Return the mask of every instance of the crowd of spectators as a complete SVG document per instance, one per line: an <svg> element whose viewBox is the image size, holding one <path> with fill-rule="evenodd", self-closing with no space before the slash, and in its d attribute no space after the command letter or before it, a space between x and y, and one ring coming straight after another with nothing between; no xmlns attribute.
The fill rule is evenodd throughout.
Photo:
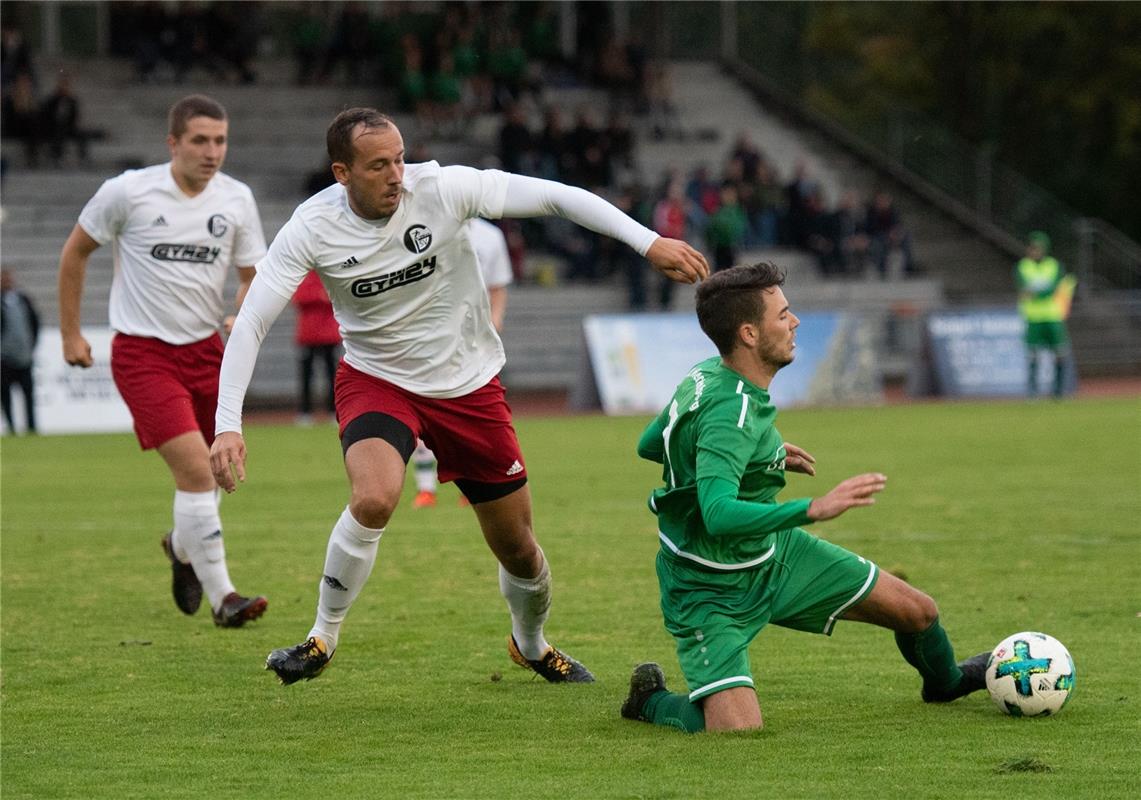
<svg viewBox="0 0 1141 800"><path fill-rule="evenodd" d="M0 129L5 140L18 142L22 145L25 164L32 169L40 166L41 152L46 149L53 166L62 166L69 146L73 144L77 161L82 164L88 161L88 141L101 137L101 133L81 127L81 103L73 89L70 75L64 71L57 73L52 91L44 97L40 96L38 77L31 51L20 28L5 20L0 26Z"/></svg>
<svg viewBox="0 0 1141 800"><path fill-rule="evenodd" d="M183 81L194 68L227 83L254 83L259 32L272 16L279 38L295 60L295 84L376 86L380 105L415 113L418 125L406 133L411 148L428 140L461 137L476 114L500 114L496 165L513 172L557 180L601 193L658 232L703 246L716 270L732 265L744 250L775 246L794 247L813 254L824 276L888 274L896 263L905 275L913 271L909 237L890 194L878 190L866 203L854 192L844 192L832 206L805 161L795 163L788 178L747 133L740 133L717 171L700 164L682 166L662 176L646 176L637 164L637 137L684 140L701 134L684 128L674 100L669 65L651 58L636 29L627 39L616 37L604 14L580 15L576 53L565 58L559 50L557 8L551 3L449 3L434 7L395 3L288 4L269 16L260 3L139 3L113 4L114 49L134 59L139 81ZM23 140L29 164L35 164L45 144L58 163L69 140L83 161L90 134L79 127L80 104L63 74L50 97L38 100L31 56L17 29L4 26L4 136ZM562 280L591 282L622 272L627 276L631 308L670 307L673 286L667 282L650 290L644 264L600 236L553 218L521 224L509 239L554 253L566 265ZM543 86L583 86L604 93L605 103L585 101L571 107L544 99ZM330 181L327 169L309 176L308 189L317 190Z"/></svg>
<svg viewBox="0 0 1141 800"><path fill-rule="evenodd" d="M112 53L133 59L138 79L144 83L163 82L184 83L194 70L201 70L216 82L254 83L258 77L252 65L256 55L263 18L262 4L239 2L187 3L170 4L156 1L109 4Z"/></svg>

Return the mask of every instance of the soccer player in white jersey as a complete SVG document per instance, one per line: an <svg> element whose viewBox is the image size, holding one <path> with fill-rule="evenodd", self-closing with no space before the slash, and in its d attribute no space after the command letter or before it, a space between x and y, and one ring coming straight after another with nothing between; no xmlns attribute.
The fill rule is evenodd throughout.
<svg viewBox="0 0 1141 800"><path fill-rule="evenodd" d="M261 341L309 269L317 271L327 289L344 335L345 356L337 376L336 402L346 469L351 485L350 499L333 528L327 549L315 623L304 643L271 652L266 663L285 684L318 676L334 654L345 615L371 573L380 539L400 497L408 460L418 435L436 452L441 481L455 481L472 505L488 545L499 562L499 584L512 618L508 650L513 661L553 682L588 682L594 678L583 665L551 646L543 634L551 597L550 571L531 528L531 501L523 459L498 374L505 361L468 232L470 219L558 214L631 245L658 269L680 281L693 282L709 274L705 259L686 243L657 236L593 194L557 183L491 170L427 163L404 166L404 142L394 122L374 109L355 109L340 113L328 128L327 145L337 183L303 203L275 238L240 311L223 359L215 440L211 453L215 479L228 492L245 478L246 447L241 434L241 407Z"/></svg>
<svg viewBox="0 0 1141 800"><path fill-rule="evenodd" d="M483 219L477 218L470 221L468 230L481 275L488 294L492 323L497 333L501 333L507 306L507 287L514 279L506 237L498 227ZM418 492L413 501L414 509L436 506L437 479L435 454L418 438L412 460ZM466 502L466 498L461 495L461 501Z"/></svg>
<svg viewBox="0 0 1141 800"><path fill-rule="evenodd" d="M240 306L266 248L258 210L249 187L220 171L228 148L228 120L224 108L211 98L194 94L176 102L169 112L169 162L125 173L106 181L85 206L61 253L59 273L60 324L65 361L83 369L93 365L91 348L81 331L81 301L88 258L98 247L113 241L115 269L108 310L114 336L110 363L116 386L130 410L140 447L159 451L175 482L172 530L161 542L172 566L174 602L182 612L194 615L205 592L218 627L237 627L264 614L267 604L265 597L244 597L235 590L226 565L218 505L221 496L212 477L209 456L223 347L218 329L231 326L223 296L227 272L236 268L239 282L235 303Z"/></svg>

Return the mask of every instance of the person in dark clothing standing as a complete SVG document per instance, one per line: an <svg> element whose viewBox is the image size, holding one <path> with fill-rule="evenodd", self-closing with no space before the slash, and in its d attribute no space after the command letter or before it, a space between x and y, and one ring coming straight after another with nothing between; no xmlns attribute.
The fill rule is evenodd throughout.
<svg viewBox="0 0 1141 800"><path fill-rule="evenodd" d="M16 287L14 278L10 270L4 268L0 273L0 288L2 295L0 302L0 395L3 413L9 432L16 433L16 427L13 419L11 390L13 385L18 386L23 394L26 412L26 433L36 433L35 406L33 372L34 351L38 338L40 325L38 313L28 295Z"/></svg>

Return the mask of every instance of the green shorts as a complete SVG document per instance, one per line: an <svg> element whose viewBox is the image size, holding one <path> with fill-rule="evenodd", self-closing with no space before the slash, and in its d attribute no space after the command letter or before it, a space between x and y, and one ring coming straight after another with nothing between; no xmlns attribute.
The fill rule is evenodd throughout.
<svg viewBox="0 0 1141 800"><path fill-rule="evenodd" d="M736 571L714 571L685 563L661 550L657 555L657 569L665 627L676 639L679 660L690 691L691 701L729 688L754 685L748 657L749 645L768 622L797 630L830 635L839 616L870 593L879 575L876 565L849 551L794 527L776 534L774 556L759 567Z"/></svg>
<svg viewBox="0 0 1141 800"><path fill-rule="evenodd" d="M1069 343L1065 322L1050 321L1052 322L1028 322L1026 327L1025 342L1028 347L1035 348L1047 348L1053 350L1063 349Z"/></svg>

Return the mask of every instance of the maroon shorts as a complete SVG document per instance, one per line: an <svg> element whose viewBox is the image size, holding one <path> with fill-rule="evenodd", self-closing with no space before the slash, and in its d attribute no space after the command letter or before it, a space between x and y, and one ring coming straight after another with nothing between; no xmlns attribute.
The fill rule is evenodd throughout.
<svg viewBox="0 0 1141 800"><path fill-rule="evenodd" d="M413 437L420 437L436 456L439 481L446 482L463 479L486 484L514 482L526 478L522 453L511 420L511 413L498 377L474 392L455 398L429 398L409 392L389 382L363 373L342 361L337 372L335 396L336 410L342 436L349 423L365 414L378 413L394 418L409 428Z"/></svg>
<svg viewBox="0 0 1141 800"><path fill-rule="evenodd" d="M158 447L176 436L195 430L201 431L208 445L213 442L219 377L223 346L220 336L216 334L204 340L186 345L171 345L160 340L117 333L112 340L111 365L114 381L132 416L137 437L143 450Z"/></svg>

